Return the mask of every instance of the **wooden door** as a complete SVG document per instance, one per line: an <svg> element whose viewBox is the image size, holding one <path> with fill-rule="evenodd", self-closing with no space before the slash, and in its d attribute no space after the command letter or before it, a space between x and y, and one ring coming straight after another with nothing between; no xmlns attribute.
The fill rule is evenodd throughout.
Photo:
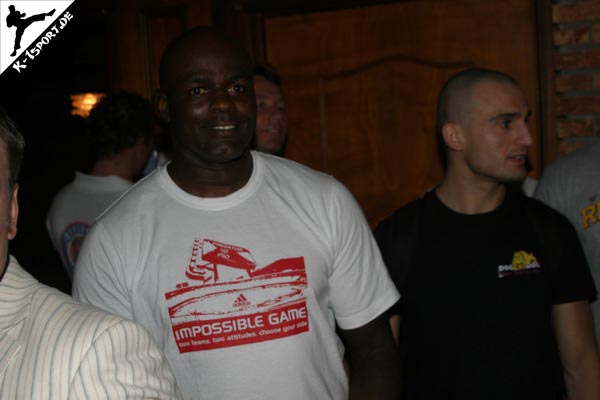
<svg viewBox="0 0 600 400"><path fill-rule="evenodd" d="M460 0L456 1L413 1L297 15L265 17L264 22L265 55L268 61L278 68L282 76L289 117L288 157L334 175L352 191L373 226L396 208L416 198L442 178L442 170L438 158L435 137L435 107L438 90L450 75L468 65L504 70L518 79L533 110L537 103L537 58L535 0ZM531 163L536 170L540 166L539 150L536 146L531 152ZM536 122L532 121L533 132Z"/></svg>
<svg viewBox="0 0 600 400"><path fill-rule="evenodd" d="M349 187L361 205L370 223L374 225L398 207L419 196L428 188L440 181L442 173L436 150L435 133L435 106L437 94L444 81L453 73L467 66L479 66L500 69L513 75L519 80L533 111L532 130L536 132L539 100L537 52L536 0L413 0L349 8L368 1L318 0L289 0L285 2L266 0L115 0L111 46L111 90L135 90L149 97L158 85L158 60L165 46L175 35L192 26L210 24L221 26L242 41L257 60L267 59L281 72L289 116L288 157L333 175ZM540 144L531 150L530 159L535 176L541 168Z"/></svg>
<svg viewBox="0 0 600 400"><path fill-rule="evenodd" d="M109 75L111 91L135 91L150 99L158 85L158 67L162 53L170 41L179 34L194 26L212 24L212 6L210 0L114 0L110 13L109 46Z"/></svg>

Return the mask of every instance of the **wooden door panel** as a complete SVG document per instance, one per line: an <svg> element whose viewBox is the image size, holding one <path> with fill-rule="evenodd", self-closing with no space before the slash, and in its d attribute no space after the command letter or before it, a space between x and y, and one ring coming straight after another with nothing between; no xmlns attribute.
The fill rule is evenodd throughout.
<svg viewBox="0 0 600 400"><path fill-rule="evenodd" d="M182 7L166 7L168 8L151 9L147 11L143 11L140 16L142 24L142 29L145 53L144 61L144 93L150 96L159 85L159 69L160 59L164 50L171 40L185 30L185 9Z"/></svg>
<svg viewBox="0 0 600 400"><path fill-rule="evenodd" d="M361 69L322 78L320 97L325 168L335 176L342 177L343 181L356 196L369 220L376 221L383 219L390 210L421 195L423 190L442 178L442 169L436 154L436 136L422 132L435 132L435 119L430 116L431 104L436 101L435 95L449 75L458 70L456 65L435 65L400 59L388 59ZM420 121L420 130L412 129L405 121ZM415 86L421 88L415 92Z"/></svg>
<svg viewBox="0 0 600 400"><path fill-rule="evenodd" d="M534 107L538 97L534 0L461 0L457 1L413 1L326 12L265 18L266 58L281 71L288 111L289 127L288 157L334 175L351 189L373 225L395 208L413 199L440 180L441 174L435 142L435 107L437 95L443 82L462 66L472 65L500 69L513 75L520 81L530 105ZM532 166L539 168L539 150L536 146L531 153Z"/></svg>
<svg viewBox="0 0 600 400"><path fill-rule="evenodd" d="M128 1L115 1L115 9L111 15L111 22L114 27L110 41L110 85L111 91L135 91L150 98L158 86L158 68L161 55L169 42L180 33L189 28L199 25L210 25L212 21L211 5L210 0L132 0Z"/></svg>

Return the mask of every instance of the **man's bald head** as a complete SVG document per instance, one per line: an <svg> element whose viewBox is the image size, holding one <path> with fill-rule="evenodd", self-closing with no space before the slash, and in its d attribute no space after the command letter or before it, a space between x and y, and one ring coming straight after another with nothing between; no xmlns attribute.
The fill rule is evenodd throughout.
<svg viewBox="0 0 600 400"><path fill-rule="evenodd" d="M494 70L479 68L470 68L459 72L448 79L442 88L438 97L437 114L437 129L439 148L443 163L446 164L446 145L442 134L442 130L445 124L450 122L464 124L468 122L468 117L472 108L471 102L473 89L479 84L483 82L490 82L512 84L518 86L518 82L511 76L505 73Z"/></svg>
<svg viewBox="0 0 600 400"><path fill-rule="evenodd" d="M186 50L191 43L196 48L204 48L207 52L216 53L225 53L234 55L243 59L247 62L250 75L253 66L252 62L246 51L236 42L216 28L208 26L200 26L187 31L172 40L163 53L160 61L159 74L160 86L163 91L168 91L171 84L170 79L172 79L170 72L173 63L177 58L177 54Z"/></svg>
<svg viewBox="0 0 600 400"><path fill-rule="evenodd" d="M438 127L441 129L446 122L464 123L471 109L471 97L472 89L478 84L482 82L489 82L513 84L518 86L517 82L514 78L507 74L499 71L477 68L471 68L462 71L454 75L446 81L440 92L438 100L438 112L437 116L438 120Z"/></svg>

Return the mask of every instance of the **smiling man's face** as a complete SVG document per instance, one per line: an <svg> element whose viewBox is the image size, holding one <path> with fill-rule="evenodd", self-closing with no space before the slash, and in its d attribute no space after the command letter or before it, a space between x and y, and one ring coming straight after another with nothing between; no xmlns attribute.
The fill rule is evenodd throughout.
<svg viewBox="0 0 600 400"><path fill-rule="evenodd" d="M257 104L257 117L255 145L257 150L270 154L281 155L284 149L287 137L287 118L284 99L280 88L274 83L259 75L254 77L254 89L256 94Z"/></svg>
<svg viewBox="0 0 600 400"><path fill-rule="evenodd" d="M195 35L187 38L171 53L166 72L168 87L163 89L166 95L175 151L191 162L208 166L212 164L220 164L239 159L248 151L255 131L256 119L256 106L252 75L252 64L245 53L219 36L203 35Z"/></svg>

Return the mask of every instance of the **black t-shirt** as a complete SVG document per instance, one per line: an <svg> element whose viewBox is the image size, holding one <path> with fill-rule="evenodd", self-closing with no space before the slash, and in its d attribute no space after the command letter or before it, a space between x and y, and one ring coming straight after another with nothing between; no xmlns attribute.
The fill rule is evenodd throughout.
<svg viewBox="0 0 600 400"><path fill-rule="evenodd" d="M550 399L555 400L558 386L558 355L553 332L551 313L553 304L595 298L595 290L583 252L573 229L566 219L537 201L516 195L508 195L500 207L489 213L470 215L456 213L445 206L431 191L423 198L399 210L376 229L376 236L386 263L402 297L392 311L401 316L401 348L405 398L413 399ZM394 245L397 229L412 229L409 248ZM543 217L544 227L535 228L527 207L536 207ZM411 251L411 256L397 255L397 251ZM408 270L401 262L410 259ZM413 216L416 211L419 215L416 224ZM548 235L556 235L547 243Z"/></svg>

